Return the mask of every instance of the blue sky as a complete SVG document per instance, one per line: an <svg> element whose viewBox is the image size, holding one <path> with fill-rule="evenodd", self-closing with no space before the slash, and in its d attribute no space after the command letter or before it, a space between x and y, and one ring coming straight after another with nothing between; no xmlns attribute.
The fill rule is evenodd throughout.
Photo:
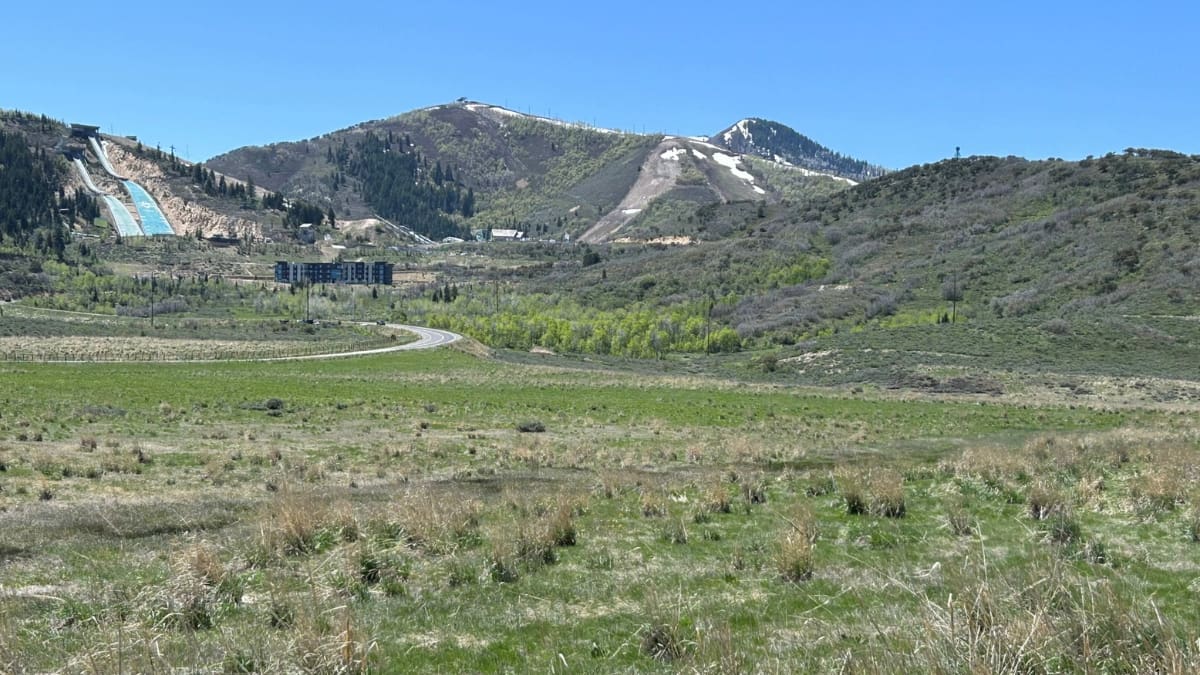
<svg viewBox="0 0 1200 675"><path fill-rule="evenodd" d="M1183 2L836 2L683 3L663 2L546 3L378 3L353 0L324 3L145 2L69 2L9 3L2 12L6 40L0 42L0 108L32 111L73 122L93 123L199 160L244 145L299 139L463 96L534 113L630 130L709 135L749 115L777 120L843 153L895 168L949 157L959 145L964 153L1076 158L1134 147L1160 147L1200 154L1200 57L1195 46L1200 25L1200 4Z"/></svg>

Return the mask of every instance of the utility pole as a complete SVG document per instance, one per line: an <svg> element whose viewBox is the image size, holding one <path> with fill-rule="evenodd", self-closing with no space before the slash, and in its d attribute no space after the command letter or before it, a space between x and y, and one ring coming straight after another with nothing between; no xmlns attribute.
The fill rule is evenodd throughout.
<svg viewBox="0 0 1200 675"><path fill-rule="evenodd" d="M956 308L957 302L960 296L960 292L958 284L958 272L955 270L953 277L953 288L952 311L951 324L956 323Z"/></svg>

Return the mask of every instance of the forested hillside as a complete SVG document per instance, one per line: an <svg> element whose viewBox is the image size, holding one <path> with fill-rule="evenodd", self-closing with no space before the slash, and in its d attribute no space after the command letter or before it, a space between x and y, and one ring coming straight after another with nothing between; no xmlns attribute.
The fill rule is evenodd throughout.
<svg viewBox="0 0 1200 675"><path fill-rule="evenodd" d="M47 156L44 151L31 151L23 134L0 131L0 214L0 242L9 241L21 247L40 229L52 230L57 220L56 216L60 201L57 189L60 182L60 167L53 156Z"/></svg>
<svg viewBox="0 0 1200 675"><path fill-rule="evenodd" d="M361 191L368 204L381 216L406 224L419 233L437 239L449 236L469 238L470 232L451 216L458 214L465 218L474 215L475 192L469 187L465 188L456 180L453 169L436 161L431 169L428 159L413 151L411 145L395 138L390 132L383 138L369 131L356 144L352 155L338 160L338 167L344 167L347 173L361 181ZM335 185L342 180L339 174L335 174Z"/></svg>

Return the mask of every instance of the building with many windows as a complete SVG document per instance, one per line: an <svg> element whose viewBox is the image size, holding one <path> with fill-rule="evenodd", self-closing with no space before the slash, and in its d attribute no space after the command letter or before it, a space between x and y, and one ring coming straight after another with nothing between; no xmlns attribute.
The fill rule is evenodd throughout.
<svg viewBox="0 0 1200 675"><path fill-rule="evenodd" d="M331 283L391 285L393 280L393 264L381 261L371 262L299 262L277 261L275 265L275 281L279 283Z"/></svg>

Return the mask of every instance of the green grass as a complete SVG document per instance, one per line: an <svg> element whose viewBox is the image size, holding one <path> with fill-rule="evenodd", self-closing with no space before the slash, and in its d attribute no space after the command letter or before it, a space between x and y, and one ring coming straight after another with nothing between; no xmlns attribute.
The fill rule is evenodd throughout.
<svg viewBox="0 0 1200 675"><path fill-rule="evenodd" d="M1168 647L1197 663L1188 628L1199 624L1187 587L1195 575L1188 505L1167 509L1158 494L1174 494L1170 476L1195 476L1196 430L1184 417L1150 408L1109 410L1009 401L906 399L622 370L508 363L442 350L338 361L297 363L0 365L0 575L0 669L154 671L173 666L318 672L396 669L485 672L562 667L590 672L647 671L827 670L849 658L860 670L965 669L971 660L1019 648L1010 635L986 632L993 650L958 643L940 626L986 577L998 623L1013 624L1028 614L1014 595L1033 577L1045 579L1028 602L1044 604L1048 630L1037 634L1037 664L1079 662L1071 630L1120 647L1116 662L1148 667ZM1065 494L1081 536L1070 544L1047 544L1049 521L1033 521L1024 502L1036 482ZM846 513L846 480L862 482L868 502L900 488L904 517ZM811 534L811 579L782 579L782 545L800 523ZM965 536L948 526L950 512L963 512L972 526ZM521 433L518 424L542 421L544 433ZM1132 638L1156 630L1156 650ZM1087 616L1088 603L1102 603L1106 613Z"/></svg>

